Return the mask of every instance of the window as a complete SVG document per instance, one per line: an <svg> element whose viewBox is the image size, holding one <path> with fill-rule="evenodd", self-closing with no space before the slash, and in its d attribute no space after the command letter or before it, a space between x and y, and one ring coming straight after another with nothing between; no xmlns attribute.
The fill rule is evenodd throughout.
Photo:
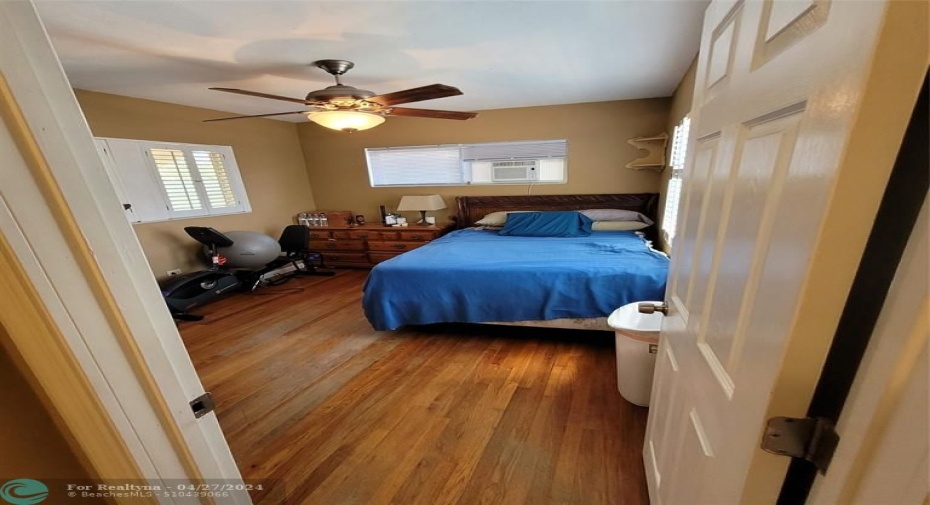
<svg viewBox="0 0 930 505"><path fill-rule="evenodd" d="M229 146L211 146L103 138L97 138L97 147L112 182L130 220L137 223L247 212L251 210L232 150Z"/></svg>
<svg viewBox="0 0 930 505"><path fill-rule="evenodd" d="M461 184L463 180L463 170L459 146L433 146L426 147L391 148L383 149L366 149L371 186L443 185Z"/></svg>
<svg viewBox="0 0 930 505"><path fill-rule="evenodd" d="M377 148L365 149L367 159L371 187L400 186L425 186L491 184L554 184L565 183L567 179L567 140L542 141L508 142Z"/></svg>
<svg viewBox="0 0 930 505"><path fill-rule="evenodd" d="M662 222L666 243L671 245L675 237L682 185L682 178L687 152L688 139L690 126L690 118L686 115L674 130L670 157L671 177L668 184L665 209Z"/></svg>

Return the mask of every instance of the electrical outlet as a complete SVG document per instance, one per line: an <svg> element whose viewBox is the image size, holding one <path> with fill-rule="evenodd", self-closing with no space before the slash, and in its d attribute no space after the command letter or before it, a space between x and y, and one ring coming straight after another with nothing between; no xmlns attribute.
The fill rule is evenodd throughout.
<svg viewBox="0 0 930 505"><path fill-rule="evenodd" d="M182 273L181 269L174 269L166 272L169 277L172 277L180 275Z"/></svg>

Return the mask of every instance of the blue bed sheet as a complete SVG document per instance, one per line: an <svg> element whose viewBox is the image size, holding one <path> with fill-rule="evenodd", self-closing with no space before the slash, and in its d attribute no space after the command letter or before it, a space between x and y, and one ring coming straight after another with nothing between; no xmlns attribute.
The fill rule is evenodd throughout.
<svg viewBox="0 0 930 505"><path fill-rule="evenodd" d="M663 300L669 263L667 257L650 249L643 238L630 231L596 232L586 237L524 237L500 236L494 231L467 229L453 232L424 246L379 264L371 272L364 286L363 306L366 316L376 330L393 330L402 326L448 322L481 322L603 317L622 305L636 301Z"/></svg>

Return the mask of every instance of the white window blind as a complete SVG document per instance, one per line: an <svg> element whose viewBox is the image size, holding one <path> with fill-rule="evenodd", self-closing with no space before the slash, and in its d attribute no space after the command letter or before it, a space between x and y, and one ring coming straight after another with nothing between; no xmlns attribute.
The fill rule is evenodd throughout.
<svg viewBox="0 0 930 505"><path fill-rule="evenodd" d="M246 212L251 210L232 150L229 146L211 146L121 139L97 138L96 142L105 166L130 220L137 223Z"/></svg>
<svg viewBox="0 0 930 505"><path fill-rule="evenodd" d="M670 166L672 171L667 190L665 209L662 221L662 227L666 241L670 246L673 242L676 232L683 179L683 174L687 153L688 140L690 127L690 118L686 115L674 130L670 159Z"/></svg>
<svg viewBox="0 0 930 505"><path fill-rule="evenodd" d="M494 179L492 163L510 160L538 160L538 169L531 171L528 178L515 183L525 184L540 183L565 183L566 177L567 141L563 140L507 142L378 148L365 149L372 187L391 186L494 184L503 184L508 182Z"/></svg>
<svg viewBox="0 0 930 505"><path fill-rule="evenodd" d="M474 144L466 144L462 146L462 160L467 161L477 161L523 159L565 158L567 153L567 141L563 140L548 141L505 142Z"/></svg>
<svg viewBox="0 0 930 505"><path fill-rule="evenodd" d="M460 159L460 150L458 146L432 146L421 147L366 149L371 182L371 186L443 185L461 184L463 180L463 169Z"/></svg>

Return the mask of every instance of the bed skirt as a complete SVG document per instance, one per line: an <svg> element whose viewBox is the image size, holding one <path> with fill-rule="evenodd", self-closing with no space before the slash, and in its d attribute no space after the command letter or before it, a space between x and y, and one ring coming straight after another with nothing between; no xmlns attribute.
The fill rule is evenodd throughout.
<svg viewBox="0 0 930 505"><path fill-rule="evenodd" d="M566 318L547 320L536 320L509 322L492 322L476 323L479 324L517 326L547 328L554 328L578 330L609 331L614 331L608 326L606 317L601 317L597 318Z"/></svg>

